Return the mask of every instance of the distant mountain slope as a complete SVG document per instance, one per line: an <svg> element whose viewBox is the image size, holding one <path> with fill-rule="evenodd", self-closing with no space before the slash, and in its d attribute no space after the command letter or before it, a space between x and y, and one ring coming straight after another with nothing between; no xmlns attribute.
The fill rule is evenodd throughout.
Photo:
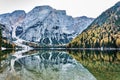
<svg viewBox="0 0 120 80"><path fill-rule="evenodd" d="M78 17L74 18L74 24L73 29L74 27L75 32L79 34L89 26L94 20L93 18L89 18L85 16L80 16L82 17Z"/></svg>
<svg viewBox="0 0 120 80"><path fill-rule="evenodd" d="M0 23L4 24L6 29L4 29L9 31L3 31L3 36L9 38L11 35L12 40L16 40L17 36L18 37L27 41L34 42L38 43L42 45L54 45L58 44L62 45L68 43L75 37L79 34L85 29L87 28L90 23L94 20L93 18L89 18L84 16L82 17L73 18L73 17L67 15L65 10L58 10L51 8L53 7L47 6L38 6L36 7L30 11L31 12L26 13L22 10L17 10L11 13L4 14L0 15Z"/></svg>
<svg viewBox="0 0 120 80"><path fill-rule="evenodd" d="M87 47L85 48L94 47L120 47L120 2L119 2L116 4L115 5L104 12L97 18L93 21L93 23L78 36L74 39L68 44L68 47Z"/></svg>

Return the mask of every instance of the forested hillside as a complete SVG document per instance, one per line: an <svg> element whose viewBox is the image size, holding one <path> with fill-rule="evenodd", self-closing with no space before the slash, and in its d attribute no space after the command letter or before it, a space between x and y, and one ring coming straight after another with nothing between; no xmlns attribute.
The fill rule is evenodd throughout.
<svg viewBox="0 0 120 80"><path fill-rule="evenodd" d="M74 39L73 39L71 43L68 44L68 47L78 47L91 48L106 47L112 47L116 48L120 47L120 2L119 2L116 4L115 5L104 12L96 19L95 19L91 25L78 36Z"/></svg>

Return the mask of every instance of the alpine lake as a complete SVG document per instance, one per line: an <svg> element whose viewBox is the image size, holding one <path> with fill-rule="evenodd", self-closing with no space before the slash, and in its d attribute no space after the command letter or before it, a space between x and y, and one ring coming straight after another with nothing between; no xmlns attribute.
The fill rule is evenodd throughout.
<svg viewBox="0 0 120 80"><path fill-rule="evenodd" d="M120 80L120 51L114 50L76 50L56 49L38 49L36 50L25 51L19 50L16 51L12 50L6 50L0 51L0 80Z"/></svg>

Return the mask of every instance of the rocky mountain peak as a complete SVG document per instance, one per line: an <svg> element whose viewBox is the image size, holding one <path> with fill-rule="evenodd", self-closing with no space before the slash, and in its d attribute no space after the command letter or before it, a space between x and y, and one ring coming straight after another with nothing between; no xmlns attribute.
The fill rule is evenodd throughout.
<svg viewBox="0 0 120 80"><path fill-rule="evenodd" d="M45 6L37 6L31 10L40 10L38 11L43 10L47 9L52 10L53 8L47 5L43 5Z"/></svg>
<svg viewBox="0 0 120 80"><path fill-rule="evenodd" d="M65 44L72 40L72 39L84 30L94 19L85 17L86 16L75 18L74 18L71 16L67 15L65 10L57 10L49 6L45 6L47 5L43 6L37 6L27 13L24 12L26 11L21 10L17 10L11 13L0 15L0 23L4 24L7 27L5 28L10 28L8 32L11 34L12 38L16 38L18 37L23 39L27 41L34 42L36 42L40 44L50 45L59 44Z"/></svg>

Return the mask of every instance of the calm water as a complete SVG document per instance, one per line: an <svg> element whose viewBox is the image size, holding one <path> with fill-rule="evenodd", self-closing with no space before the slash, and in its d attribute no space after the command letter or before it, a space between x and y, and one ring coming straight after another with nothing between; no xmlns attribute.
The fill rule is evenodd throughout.
<svg viewBox="0 0 120 80"><path fill-rule="evenodd" d="M69 51L53 50L34 50L26 52L22 51L24 53L22 53L18 51L11 51L7 50L9 51L4 51L0 52L0 80L120 80L120 51L93 51L73 50Z"/></svg>

